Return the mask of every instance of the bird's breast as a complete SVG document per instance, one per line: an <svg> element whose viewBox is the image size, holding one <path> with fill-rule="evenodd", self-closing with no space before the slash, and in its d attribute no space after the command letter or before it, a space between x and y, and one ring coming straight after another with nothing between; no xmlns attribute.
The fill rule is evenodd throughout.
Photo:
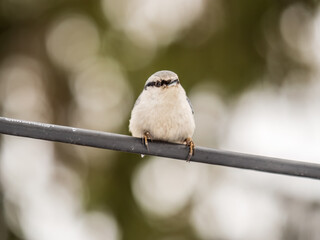
<svg viewBox="0 0 320 240"><path fill-rule="evenodd" d="M146 98L141 104L141 108L145 112L141 113L144 117L142 122L143 126L146 130L150 132L154 139L175 142L182 142L186 138L192 136L194 129L194 121L193 116L185 95L184 90L182 92L176 91L169 91L172 89L164 89L164 91L157 94L153 94L152 97Z"/></svg>

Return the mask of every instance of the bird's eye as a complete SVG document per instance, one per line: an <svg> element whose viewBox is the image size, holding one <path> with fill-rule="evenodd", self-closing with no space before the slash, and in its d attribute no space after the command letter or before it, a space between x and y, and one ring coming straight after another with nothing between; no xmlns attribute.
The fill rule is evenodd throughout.
<svg viewBox="0 0 320 240"><path fill-rule="evenodd" d="M157 87L160 87L161 86L161 82L159 81L157 81L156 84Z"/></svg>

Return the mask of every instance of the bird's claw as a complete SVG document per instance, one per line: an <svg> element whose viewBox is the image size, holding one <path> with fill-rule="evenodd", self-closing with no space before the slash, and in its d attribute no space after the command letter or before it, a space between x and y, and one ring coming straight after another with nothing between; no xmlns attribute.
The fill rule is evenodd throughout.
<svg viewBox="0 0 320 240"><path fill-rule="evenodd" d="M146 131L143 136L142 139L143 143L146 147L149 152L148 144L148 140L152 141L152 137L150 133L151 132Z"/></svg>
<svg viewBox="0 0 320 240"><path fill-rule="evenodd" d="M194 149L195 145L193 141L189 136L184 142L189 148L189 151L188 156L186 161L189 162L190 162L191 158L194 154Z"/></svg>

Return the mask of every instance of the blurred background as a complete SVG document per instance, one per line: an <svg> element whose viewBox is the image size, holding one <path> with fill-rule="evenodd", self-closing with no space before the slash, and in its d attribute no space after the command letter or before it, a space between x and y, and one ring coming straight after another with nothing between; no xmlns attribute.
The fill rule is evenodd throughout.
<svg viewBox="0 0 320 240"><path fill-rule="evenodd" d="M194 138L196 145L234 151L320 163L320 4L314 0L244 0L240 1L204 0L94 0L90 1L80 0L0 0L0 116L127 134L130 112L147 78L156 71L166 69L177 73L193 104L197 126ZM202 240L252 240L261 239L320 240L320 182L313 180L179 161L153 157L141 158L137 155L16 137L0 136L0 240L187 240L191 239Z"/></svg>

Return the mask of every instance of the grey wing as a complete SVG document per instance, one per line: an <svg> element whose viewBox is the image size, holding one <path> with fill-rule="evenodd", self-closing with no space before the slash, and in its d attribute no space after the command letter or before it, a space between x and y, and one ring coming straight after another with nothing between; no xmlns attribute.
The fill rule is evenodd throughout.
<svg viewBox="0 0 320 240"><path fill-rule="evenodd" d="M187 96L187 100L191 109L192 113L193 115L194 113L194 111L190 100Z"/></svg>

